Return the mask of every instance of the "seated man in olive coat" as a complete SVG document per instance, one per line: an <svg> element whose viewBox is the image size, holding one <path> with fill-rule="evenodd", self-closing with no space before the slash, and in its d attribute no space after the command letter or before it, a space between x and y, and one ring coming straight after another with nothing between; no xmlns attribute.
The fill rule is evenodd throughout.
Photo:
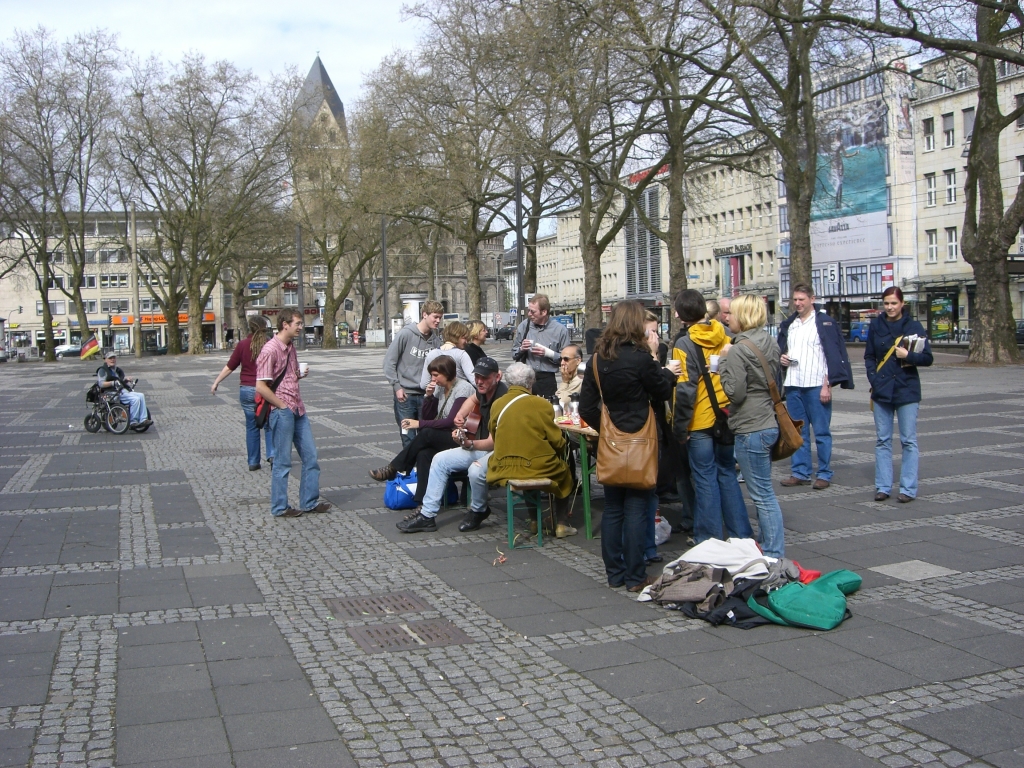
<svg viewBox="0 0 1024 768"><path fill-rule="evenodd" d="M576 534L576 529L567 520L573 483L568 465L564 459L566 443L564 435L554 422L553 409L548 401L531 393L535 377L534 370L524 363L512 363L504 374L504 380L509 386L509 392L495 401L490 410L489 430L494 439L494 451L470 466L468 473L473 487L478 488L485 476L487 484L503 486L511 479L551 479L552 492L557 501L555 535L559 538Z"/></svg>

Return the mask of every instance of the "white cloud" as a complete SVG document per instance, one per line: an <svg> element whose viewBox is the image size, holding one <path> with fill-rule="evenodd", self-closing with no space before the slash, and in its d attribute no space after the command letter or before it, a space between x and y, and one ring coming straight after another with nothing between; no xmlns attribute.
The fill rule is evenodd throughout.
<svg viewBox="0 0 1024 768"><path fill-rule="evenodd" d="M113 0L90 0L84 3L67 0L38 0L34 2L1 1L6 30L2 37L7 40L15 29L26 30L41 25L53 30L59 39L99 27L119 34L121 45L142 57L152 54L172 62L191 49L211 60L227 59L262 76L282 72L291 65L304 77L318 52L344 103L356 100L364 75L374 69L384 57L397 48L412 49L417 35L416 21L401 21L401 7L407 0L388 0L328 2L251 0L244 2L237 0L174 0L170 2Z"/></svg>

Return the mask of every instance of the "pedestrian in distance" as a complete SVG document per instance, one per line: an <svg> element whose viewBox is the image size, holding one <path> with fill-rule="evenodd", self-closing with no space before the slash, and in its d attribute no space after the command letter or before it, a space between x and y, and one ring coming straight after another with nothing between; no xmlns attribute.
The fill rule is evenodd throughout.
<svg viewBox="0 0 1024 768"><path fill-rule="evenodd" d="M428 301L423 304L420 322L404 326L395 336L385 355L383 366L384 373L394 392L394 414L396 423L401 431L401 440L404 448L415 438L415 431L402 430L401 424L404 419L417 419L423 402L425 386L420 384L427 354L441 345L437 330L443 316L444 306L438 301Z"/></svg>
<svg viewBox="0 0 1024 768"><path fill-rule="evenodd" d="M320 468L310 423L300 394L299 379L308 376L308 368L300 369L293 341L303 330L303 316L299 310L287 308L280 311L277 322L278 333L275 337L266 341L257 359L256 392L273 406L270 419L274 440L275 461L272 467L271 492L271 514L276 517L298 517L305 513L320 513L329 511L332 506L328 501L319 501L319 484ZM301 463L299 506L295 509L288 504L288 483L292 460L292 445L298 452ZM275 390L270 386L279 376L280 382Z"/></svg>
<svg viewBox="0 0 1024 768"><path fill-rule="evenodd" d="M893 421L897 417L902 450L902 457L898 501L906 504L917 498L919 458L916 426L919 406L922 397L918 368L932 366L933 356L923 325L911 318L900 288L893 286L883 292L883 314L871 320L865 350L865 366L871 389L871 397L876 433L875 462L875 501L884 501L890 497L893 481L892 451Z"/></svg>
<svg viewBox="0 0 1024 768"><path fill-rule="evenodd" d="M696 500L694 520L694 538L697 544L710 538L723 539L730 537L753 538L753 533L737 477L734 447L728 438L715 438L716 410L725 414L730 405L723 389L718 369L722 350L729 341L719 321L705 319L705 300L699 291L689 289L679 292L674 301L677 315L686 333L678 337L673 352L673 357L681 362L682 370L676 389L673 429L676 439L687 444L687 451Z"/></svg>
<svg viewBox="0 0 1024 768"><path fill-rule="evenodd" d="M660 365L652 354L653 345L645 329L645 310L638 301L623 301L614 305L607 324L596 344L594 354L585 371L580 401L580 415L590 425L601 424L602 402L615 428L625 433L636 433L644 428L653 408L656 412L672 394L677 376L668 368ZM639 592L653 580L647 576L644 558L649 504L656 491L605 485L605 507L601 522L602 553L608 585L613 588L625 586L632 592ZM600 387L595 376L595 367L598 371Z"/></svg>
<svg viewBox="0 0 1024 768"><path fill-rule="evenodd" d="M773 402L761 358L765 360L772 381L777 381L781 372L780 353L777 343L764 329L767 319L766 303L760 298L752 295L742 295L731 302L730 317L734 338L721 363L721 379L723 390L730 403L729 425L735 436L735 454L746 482L748 492L755 506L759 524L761 549L766 556L784 558L784 533L782 512L774 491L771 478L771 450L780 435Z"/></svg>
<svg viewBox="0 0 1024 768"><path fill-rule="evenodd" d="M557 394L557 375L560 369L560 351L571 342L570 336L565 326L551 318L549 298L544 294L535 294L528 303L527 318L520 323L516 330L512 347L514 361L527 363L535 371L536 380L531 393L549 398Z"/></svg>
<svg viewBox="0 0 1024 768"><path fill-rule="evenodd" d="M250 471L258 471L261 467L260 429L255 424L256 361L270 334L270 330L264 317L260 315L249 316L247 323L249 335L235 346L228 362L217 376L211 387L211 394L216 395L220 383L236 369L241 368L240 375L239 400L245 417L248 466ZM269 464L273 465L274 457L273 436L268 419L264 428L266 457Z"/></svg>
<svg viewBox="0 0 1024 768"><path fill-rule="evenodd" d="M792 419L804 421L802 446L791 457L791 476L779 482L785 487L811 485L815 491L829 488L833 473L831 465L832 438L830 428L832 409L832 389L837 385L844 389L854 389L854 382L845 343L838 321L815 307L813 288L799 282L792 289L793 314L780 324L778 338L781 365L786 369L785 386L787 408ZM813 429L819 470L811 483L813 474L810 434Z"/></svg>

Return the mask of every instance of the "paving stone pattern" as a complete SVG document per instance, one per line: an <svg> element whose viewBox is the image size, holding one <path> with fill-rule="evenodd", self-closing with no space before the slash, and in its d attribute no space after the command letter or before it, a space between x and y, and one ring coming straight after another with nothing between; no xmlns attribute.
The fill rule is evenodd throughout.
<svg viewBox="0 0 1024 768"><path fill-rule="evenodd" d="M854 617L829 634L772 626L747 631L716 627L646 604L606 587L598 537L547 541L543 549L507 551L503 495L492 495L493 518L473 534L457 532L463 509L441 512L438 532L404 537L394 527L403 514L382 508L382 487L366 476L400 447L378 350L302 352L312 374L301 384L319 450L322 494L338 506L331 514L284 520L269 516L269 471L247 471L243 421L232 378L212 397L208 389L225 356L129 361L129 372L140 377L157 424L143 435L87 434L81 426L93 363L0 365L0 766L418 766L797 766L1024 766L1024 386L1016 370L977 371L950 364L924 372L925 401L919 421L922 474L919 498L911 504L873 502L873 426L863 386L839 393L834 407L835 475L830 490L780 489L788 555L822 572L847 567L864 576L864 588L849 601ZM661 548L667 561L683 551L679 536ZM510 358L506 343L490 348L504 366ZM595 487L595 530L599 530L602 493ZM383 638L389 650L376 652L367 637Z"/></svg>

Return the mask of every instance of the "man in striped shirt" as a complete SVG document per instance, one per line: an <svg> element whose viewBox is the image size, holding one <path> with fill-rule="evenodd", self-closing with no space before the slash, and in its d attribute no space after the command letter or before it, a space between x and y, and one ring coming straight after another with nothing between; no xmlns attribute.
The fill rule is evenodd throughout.
<svg viewBox="0 0 1024 768"><path fill-rule="evenodd" d="M781 481L783 486L811 485L813 472L810 447L810 433L813 428L818 460L818 471L812 486L816 491L829 488L833 474L830 464L832 445L830 428L832 395L832 387L837 385L845 389L853 389L853 379L845 344L838 322L823 312L815 311L813 288L800 282L792 288L792 301L795 312L781 324L778 336L782 365L786 368L785 385L787 407L792 418L804 421L802 447L791 457L791 476Z"/></svg>

